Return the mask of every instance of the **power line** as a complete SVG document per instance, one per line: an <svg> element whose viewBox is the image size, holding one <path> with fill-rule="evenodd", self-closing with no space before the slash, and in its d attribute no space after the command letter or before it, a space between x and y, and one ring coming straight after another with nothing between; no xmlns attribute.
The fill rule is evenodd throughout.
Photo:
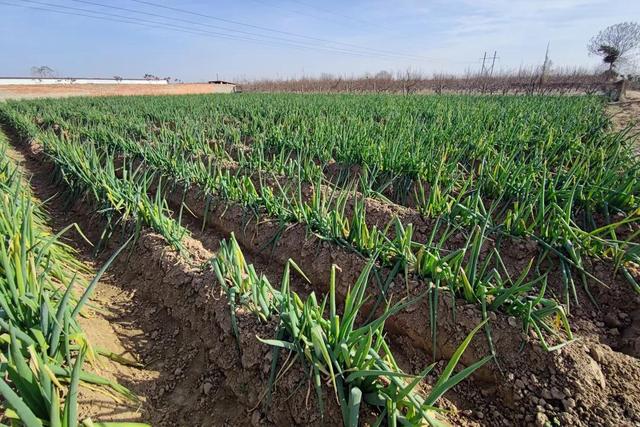
<svg viewBox="0 0 640 427"><path fill-rule="evenodd" d="M303 47L317 47L307 43L280 37L272 36L267 36L260 34L239 30L233 28L217 26L209 24L204 24L200 22L162 15L154 13L104 4L85 0L70 0L72 1L101 7L105 8L118 10L165 19L172 21L176 21L210 28L219 29L226 31L230 31L257 37L269 37L261 40L268 41L271 39L286 43L294 43L298 46ZM328 46L319 46L323 49L334 49L346 52L345 49ZM367 52L357 52L364 54ZM26 2L31 0L22 0Z"/></svg>
<svg viewBox="0 0 640 427"><path fill-rule="evenodd" d="M169 23L155 21L139 18L134 19L127 16L62 5L32 0L18 0L18 1L30 3L48 7L48 8L20 5L24 7L71 15L102 19L108 17L110 21L139 24L148 24L144 26L167 29L174 31L217 38L222 38L232 40L238 40L258 43L269 46L273 44L301 49L307 51L311 48L324 51L354 56L365 57L375 56L364 52L350 51L346 49L333 47L311 46L303 42L291 41L274 41L267 39L258 39L250 37L241 36L186 27ZM73 12L64 12L57 9L73 10ZM16 4L2 3L12 6L20 6Z"/></svg>
<svg viewBox="0 0 640 427"><path fill-rule="evenodd" d="M332 14L335 16L341 18L339 22L326 15L329 13L324 9L316 8L311 5L306 5L301 2L295 2L302 7L307 6L312 7L321 11L323 15L309 13L299 9L293 9L278 3L278 4L265 0L249 0L255 3L271 9L278 9L283 11L288 14L294 14L311 18L318 21L328 22L352 29L356 23L361 28L365 28L371 31L371 27L375 24L369 23L364 25L356 19L355 21L349 22L345 21L346 16L342 16L338 14ZM381 28L387 31L396 31L386 27L377 24L376 27L377 31Z"/></svg>
<svg viewBox="0 0 640 427"><path fill-rule="evenodd" d="M170 20L201 26L248 34L252 37L206 30L164 22L139 18L110 13L64 5L33 0L18 0L18 1L46 6L47 8L13 4L4 2L2 4L17 7L24 7L62 14L85 17L123 23L134 24L154 28L160 28L188 34L256 43L268 46L281 46L308 51L308 49L312 49L352 56L365 57L376 57L388 60L393 55L347 49L333 46L317 46L303 41L254 33L226 27L222 27L150 12L108 5L87 0L71 0L77 2L105 8L118 10ZM408 59L395 53L393 59L401 58ZM147 1L132 0L141 3L152 3ZM195 12L186 11L186 13L202 15ZM313 39L315 37L305 36L297 36ZM162 7L179 10L181 9L167 7L159 5ZM278 30L271 30L277 32L282 32Z"/></svg>
<svg viewBox="0 0 640 427"><path fill-rule="evenodd" d="M303 1L297 0L289 0L287 1L318 10L326 14L332 15L337 17L355 22L366 25L369 28L374 27L379 28L382 27L378 24L359 18L344 14L338 13L332 10L317 6L317 5Z"/></svg>
<svg viewBox="0 0 640 427"><path fill-rule="evenodd" d="M287 8L279 4L273 4L270 2L263 0L249 0L255 3L265 6L269 8L273 8L285 11L285 13L301 15L302 16L311 18L317 20L326 20L326 17L322 17L314 14L307 13L297 10Z"/></svg>
<svg viewBox="0 0 640 427"><path fill-rule="evenodd" d="M178 28L174 28L171 24L158 25L150 24L129 18L124 17L116 19L106 16L102 16L97 12L89 12L92 13L96 13L96 15L92 15L83 13L62 11L50 8L35 6L14 4L0 1L0 4L16 7L21 7L50 12L64 15L85 17L103 20L113 22L132 24L150 28L162 29L166 29L177 32L209 37L217 39L220 38L233 40L248 41L261 44L268 46L273 46L260 40L248 39L223 35L213 36L209 33L203 32L199 30L187 30ZM305 51L309 49L292 45L285 45L288 47Z"/></svg>
<svg viewBox="0 0 640 427"><path fill-rule="evenodd" d="M130 0L137 3L182 13L214 20L232 24L257 29L263 31L282 34L295 37L327 43L353 47L361 49L364 47L353 44L344 42L337 42L332 40L296 33L271 28L219 17L189 10L160 4L145 0ZM394 52L376 49L374 50L396 56L401 55L423 60L438 60L435 58L431 58L414 55L401 52ZM460 62L465 63L468 61L449 61L452 62ZM366 48L365 49L373 50L374 49Z"/></svg>
<svg viewBox="0 0 640 427"><path fill-rule="evenodd" d="M179 8L164 5L144 0L131 0L131 1L142 4L173 11L206 18L241 26L248 27L264 31L281 34L318 41L333 43L337 43L334 41L295 33L256 25L214 16Z"/></svg>
<svg viewBox="0 0 640 427"><path fill-rule="evenodd" d="M222 30L236 32L252 36L262 37L266 37L281 41L287 42L304 43L309 46L316 47L316 45L307 42L276 36L267 36L262 34L258 34L254 32L245 31L233 28L217 26L191 20L187 20L173 16L168 16L155 13L116 6L107 5L102 3L86 0L70 0L75 2L97 6L104 8L118 10L170 20ZM350 46L348 50L342 47L328 46L320 46L326 48L354 51L365 54L374 53L378 56L386 56L404 59L428 59L415 55L407 55L399 53L377 49L374 49L351 44L327 40L323 43L329 43L337 45ZM356 47L355 50L350 47Z"/></svg>
<svg viewBox="0 0 640 427"><path fill-rule="evenodd" d="M129 23L143 26L148 27L157 28L161 28L158 26L153 26L138 22L132 19L113 19L106 17L84 14L79 13L69 12L60 11L43 7L20 4L11 3L4 1L0 1L0 4L20 8L27 8L36 10L45 11L66 15L75 16L87 17L109 21L114 22Z"/></svg>

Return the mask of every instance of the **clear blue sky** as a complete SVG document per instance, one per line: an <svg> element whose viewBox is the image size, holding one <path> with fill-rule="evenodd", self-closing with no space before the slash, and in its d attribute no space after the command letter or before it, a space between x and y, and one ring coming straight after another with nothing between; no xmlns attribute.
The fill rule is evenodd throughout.
<svg viewBox="0 0 640 427"><path fill-rule="evenodd" d="M324 72L350 75L383 70L397 71L410 69L427 73L444 71L457 73L478 68L483 52L498 52L497 70L540 64L548 41L554 66L595 66L599 59L587 56L585 46L590 37L606 26L627 20L640 20L640 0L456 0L450 1L386 0L326 1L303 0L228 0L214 1L192 0L0 0L0 75L13 76L29 75L32 65L49 65L61 76L140 77L146 73L176 77L188 81L202 81L217 77L230 80L266 77L298 77L302 75L318 75Z"/></svg>

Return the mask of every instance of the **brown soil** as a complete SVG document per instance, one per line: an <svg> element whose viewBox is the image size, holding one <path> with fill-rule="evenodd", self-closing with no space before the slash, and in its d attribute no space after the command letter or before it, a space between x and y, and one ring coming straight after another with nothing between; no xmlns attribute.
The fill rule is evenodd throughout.
<svg viewBox="0 0 640 427"><path fill-rule="evenodd" d="M204 83L180 83L163 85L109 84L45 85L0 85L0 101L7 99L55 98L75 96L108 96L131 95L170 95L223 93L228 89L221 86Z"/></svg>

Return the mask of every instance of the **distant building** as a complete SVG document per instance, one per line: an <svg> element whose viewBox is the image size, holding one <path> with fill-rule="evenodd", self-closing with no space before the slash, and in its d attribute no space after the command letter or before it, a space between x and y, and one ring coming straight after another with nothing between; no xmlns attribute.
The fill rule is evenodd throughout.
<svg viewBox="0 0 640 427"><path fill-rule="evenodd" d="M215 92L222 93L230 93L241 92L240 87L236 83L220 80L211 80L213 81L208 81L208 85L209 84L215 85Z"/></svg>
<svg viewBox="0 0 640 427"><path fill-rule="evenodd" d="M0 77L0 86L5 85L62 85L85 84L103 84L140 85L167 85L168 81L164 79L141 79L111 78L75 78L69 77L59 78L41 77L43 78L33 77Z"/></svg>

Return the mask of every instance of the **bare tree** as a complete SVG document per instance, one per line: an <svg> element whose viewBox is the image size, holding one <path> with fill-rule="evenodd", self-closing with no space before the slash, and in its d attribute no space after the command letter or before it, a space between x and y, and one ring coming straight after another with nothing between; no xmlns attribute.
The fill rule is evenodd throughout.
<svg viewBox="0 0 640 427"><path fill-rule="evenodd" d="M393 74L390 72L385 70L381 70L375 74L375 78L379 80L389 80L393 79Z"/></svg>
<svg viewBox="0 0 640 427"><path fill-rule="evenodd" d="M46 78L54 77L55 75L55 71L51 67L44 65L42 66L35 66L31 67L31 74L33 77Z"/></svg>
<svg viewBox="0 0 640 427"><path fill-rule="evenodd" d="M609 65L609 74L614 73L614 69L617 65L631 60L640 45L640 24L633 22L624 22L607 27L591 39L587 46L589 53L595 55L601 56L604 63Z"/></svg>

